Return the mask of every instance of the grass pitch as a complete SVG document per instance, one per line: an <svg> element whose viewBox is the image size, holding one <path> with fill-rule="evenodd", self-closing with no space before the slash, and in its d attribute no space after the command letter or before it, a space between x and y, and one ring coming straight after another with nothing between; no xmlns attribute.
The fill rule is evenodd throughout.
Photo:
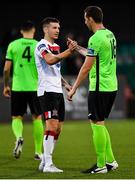
<svg viewBox="0 0 135 180"><path fill-rule="evenodd" d="M1 124L0 127L0 178L17 179L135 179L135 120L107 120L106 124L110 133L112 142L113 149L116 159L119 164L119 169L113 172L110 172L106 174L96 174L86 175L81 173L80 171L88 168L96 162L96 158L93 144L92 139L92 132L88 121L77 121L65 121L64 127L56 147L54 154L54 162L56 166L64 170L64 173L54 173L52 174L39 172L38 169L39 161L34 161L34 146L32 132L32 124L27 124L25 120L24 125L24 142L23 151L20 159L15 159L12 155L12 151L14 147L14 142L15 140L11 129L11 125L7 124Z"/></svg>

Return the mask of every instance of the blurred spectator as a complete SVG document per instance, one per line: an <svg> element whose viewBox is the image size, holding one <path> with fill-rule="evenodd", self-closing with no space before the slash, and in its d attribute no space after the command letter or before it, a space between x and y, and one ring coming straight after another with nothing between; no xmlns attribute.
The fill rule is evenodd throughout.
<svg viewBox="0 0 135 180"><path fill-rule="evenodd" d="M62 62L62 74L65 75L76 75L78 74L81 67L83 63L84 59L85 58L81 55L75 52L71 57L67 58L67 60Z"/></svg>
<svg viewBox="0 0 135 180"><path fill-rule="evenodd" d="M20 37L20 34L18 28L14 27L13 28L9 30L6 32L5 33L0 43L0 48L1 46L0 53L0 76L2 76L3 72L3 70L5 62L5 57L4 59L6 52L7 48L9 43L14 40Z"/></svg>
<svg viewBox="0 0 135 180"><path fill-rule="evenodd" d="M126 82L127 82L124 92L127 105L127 117L130 118L135 118L135 62L133 63L132 63L128 65L127 64L126 77Z"/></svg>
<svg viewBox="0 0 135 180"><path fill-rule="evenodd" d="M6 31L2 39L1 44L1 45L3 49L2 48L3 51L1 52L5 53L7 49L8 44L12 41L20 37L21 37L21 35L17 27L12 27L12 28Z"/></svg>
<svg viewBox="0 0 135 180"><path fill-rule="evenodd" d="M2 50L0 48L0 76L2 76L3 69L2 62Z"/></svg>
<svg viewBox="0 0 135 180"><path fill-rule="evenodd" d="M124 76L126 83L126 85L124 89L124 95L126 102L126 114L127 118L135 118L135 109L134 111L135 105L135 45L121 45L121 47L119 47L119 54L118 59L119 63L118 68L118 74Z"/></svg>
<svg viewBox="0 0 135 180"><path fill-rule="evenodd" d="M76 52L73 55L68 58L67 59L67 60L62 62L62 68L61 70L63 75L77 75L83 63L84 59L84 57ZM85 47L86 45L86 44L83 37L81 36L77 36L76 38L75 34L70 32L71 33L67 33L65 36L65 39L62 40L62 42L65 42L65 46L66 45L66 43L65 40L66 41L68 37L72 39L77 41L80 45ZM64 47L64 48L65 49L67 47Z"/></svg>

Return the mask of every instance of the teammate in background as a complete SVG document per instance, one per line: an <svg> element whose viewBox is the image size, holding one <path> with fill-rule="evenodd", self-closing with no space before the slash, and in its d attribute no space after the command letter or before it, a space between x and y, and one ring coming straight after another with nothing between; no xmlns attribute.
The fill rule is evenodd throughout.
<svg viewBox="0 0 135 180"><path fill-rule="evenodd" d="M70 48L64 51L65 52L60 53L60 46L55 43L54 43L56 39L58 39L60 29L60 25L58 20L55 18L48 17L43 20L42 25L43 30L44 34L44 39L40 39L42 40L37 44L35 51L35 54L36 64L38 72L38 94L40 102L43 115L46 121L46 125L43 143L44 152L42 160L39 166L39 170L43 171L44 172L63 172L63 170L56 168L52 160L52 155L54 150L55 144L61 132L62 126L64 121L65 107L62 88L62 84L68 91L71 89L71 86L62 78L60 70L61 65L60 62L62 59L67 57L71 55L76 46L76 43L74 42L68 47Z"/></svg>
<svg viewBox="0 0 135 180"><path fill-rule="evenodd" d="M5 97L10 97L11 95L11 105L12 125L12 129L14 134L16 138L15 148L14 149L13 154L15 158L19 158L21 154L22 150L23 140L23 115L26 113L28 104L31 111L33 122L33 129L35 148L35 157L36 161L41 159L42 151L43 130L43 126L41 117L41 113L40 104L37 95L37 87L38 79L36 67L35 63L34 52L37 42L34 38L35 30L35 26L32 21L28 21L21 25L21 33L23 37L14 41L10 43L7 50L6 59L4 70L4 88L3 93ZM12 90L10 91L9 81L10 75L10 71L13 64Z"/></svg>
<svg viewBox="0 0 135 180"><path fill-rule="evenodd" d="M78 46L77 51L86 56L85 61L71 90L68 94L68 100L72 100L72 98L80 84L87 76L89 72L89 82L90 82L89 86L88 107L88 117L90 121L93 133L93 140L97 156L97 162L94 166L87 170L83 171L83 173L106 173L110 170L115 170L118 166L116 161L112 150L109 132L105 126L104 120L108 117L110 112L116 95L117 89L116 65L116 40L114 34L109 30L105 28L102 22L103 20L103 14L101 8L94 6L90 6L85 9L84 13L85 23L89 29L91 31L95 34L89 39L88 46L87 50ZM69 39L69 44L73 44L73 41Z"/></svg>

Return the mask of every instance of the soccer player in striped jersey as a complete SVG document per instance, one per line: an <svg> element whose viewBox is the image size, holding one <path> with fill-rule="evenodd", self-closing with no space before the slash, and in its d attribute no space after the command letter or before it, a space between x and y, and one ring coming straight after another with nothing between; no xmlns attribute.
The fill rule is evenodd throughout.
<svg viewBox="0 0 135 180"><path fill-rule="evenodd" d="M3 93L5 97L10 97L11 94L11 105L12 125L12 129L14 134L16 138L16 142L13 154L15 158L19 158L21 154L23 142L23 115L26 113L27 109L27 105L29 105L30 110L31 110L33 122L33 128L35 148L35 159L37 160L41 160L42 150L43 128L41 116L41 112L40 105L39 101L37 97L37 86L38 80L37 71L35 63L34 52L37 42L34 38L35 30L35 26L32 21L27 21L21 25L21 33L23 37L16 40L10 43L7 50L6 59L4 70L4 89ZM12 89L10 93L10 90L9 81L10 75L11 66L13 66Z"/></svg>
<svg viewBox="0 0 135 180"><path fill-rule="evenodd" d="M59 34L60 30L60 25L59 21L55 18L53 18L49 17L44 19L42 23L44 35L44 37L37 45L35 50L35 54L36 64L38 72L38 95L40 102L42 110L43 115L46 121L46 125L44 137L43 142L44 153L42 161L39 166L39 170L43 170L43 172L63 172L63 170L56 168L52 160L52 155L54 150L55 144L61 132L62 126L64 121L65 107L62 89L63 84L68 91L71 89L71 86L62 78L60 70L61 66L60 61L64 58L70 56L73 52L76 46L75 42L66 50L64 52L60 53L60 46L55 43L55 40L58 39Z"/></svg>
<svg viewBox="0 0 135 180"><path fill-rule="evenodd" d="M100 7L94 6L90 6L85 9L84 13L85 23L91 32L95 33L90 37L88 44L88 48L87 50L79 46L78 46L76 50L86 57L83 65L80 70L80 71L71 91L68 94L68 99L71 100L77 89L82 81L86 78L89 72L89 85L88 108L88 117L90 121L93 133L93 140L97 156L97 161L95 165L89 169L82 172L85 173L106 173L110 170L118 169L118 164L116 161L112 150L110 136L108 131L105 125L105 118L108 118L118 89L117 85L116 66L116 40L114 34L109 30L104 27L103 22L103 13ZM69 38L69 42L72 43L72 42Z"/></svg>

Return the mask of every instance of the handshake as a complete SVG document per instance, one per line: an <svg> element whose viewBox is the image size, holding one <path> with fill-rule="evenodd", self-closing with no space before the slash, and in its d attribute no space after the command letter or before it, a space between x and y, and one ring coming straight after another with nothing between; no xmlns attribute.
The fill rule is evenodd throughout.
<svg viewBox="0 0 135 180"><path fill-rule="evenodd" d="M87 54L87 49L79 45L78 44L77 42L69 38L67 40L67 45L70 51L73 52L74 50L81 54L82 56L86 56Z"/></svg>
<svg viewBox="0 0 135 180"><path fill-rule="evenodd" d="M74 50L81 54L82 56L86 57L87 53L87 49L79 45L78 44L77 42L69 38L67 40L67 44L68 48L72 53ZM72 101L72 98L75 93L76 93L76 89L78 88L79 84L78 83L78 79L77 82L73 85L72 89L71 87L67 89L68 91L67 99L70 101Z"/></svg>
<svg viewBox="0 0 135 180"><path fill-rule="evenodd" d="M78 50L77 49L78 45L77 42L69 38L67 40L67 45L70 51Z"/></svg>

